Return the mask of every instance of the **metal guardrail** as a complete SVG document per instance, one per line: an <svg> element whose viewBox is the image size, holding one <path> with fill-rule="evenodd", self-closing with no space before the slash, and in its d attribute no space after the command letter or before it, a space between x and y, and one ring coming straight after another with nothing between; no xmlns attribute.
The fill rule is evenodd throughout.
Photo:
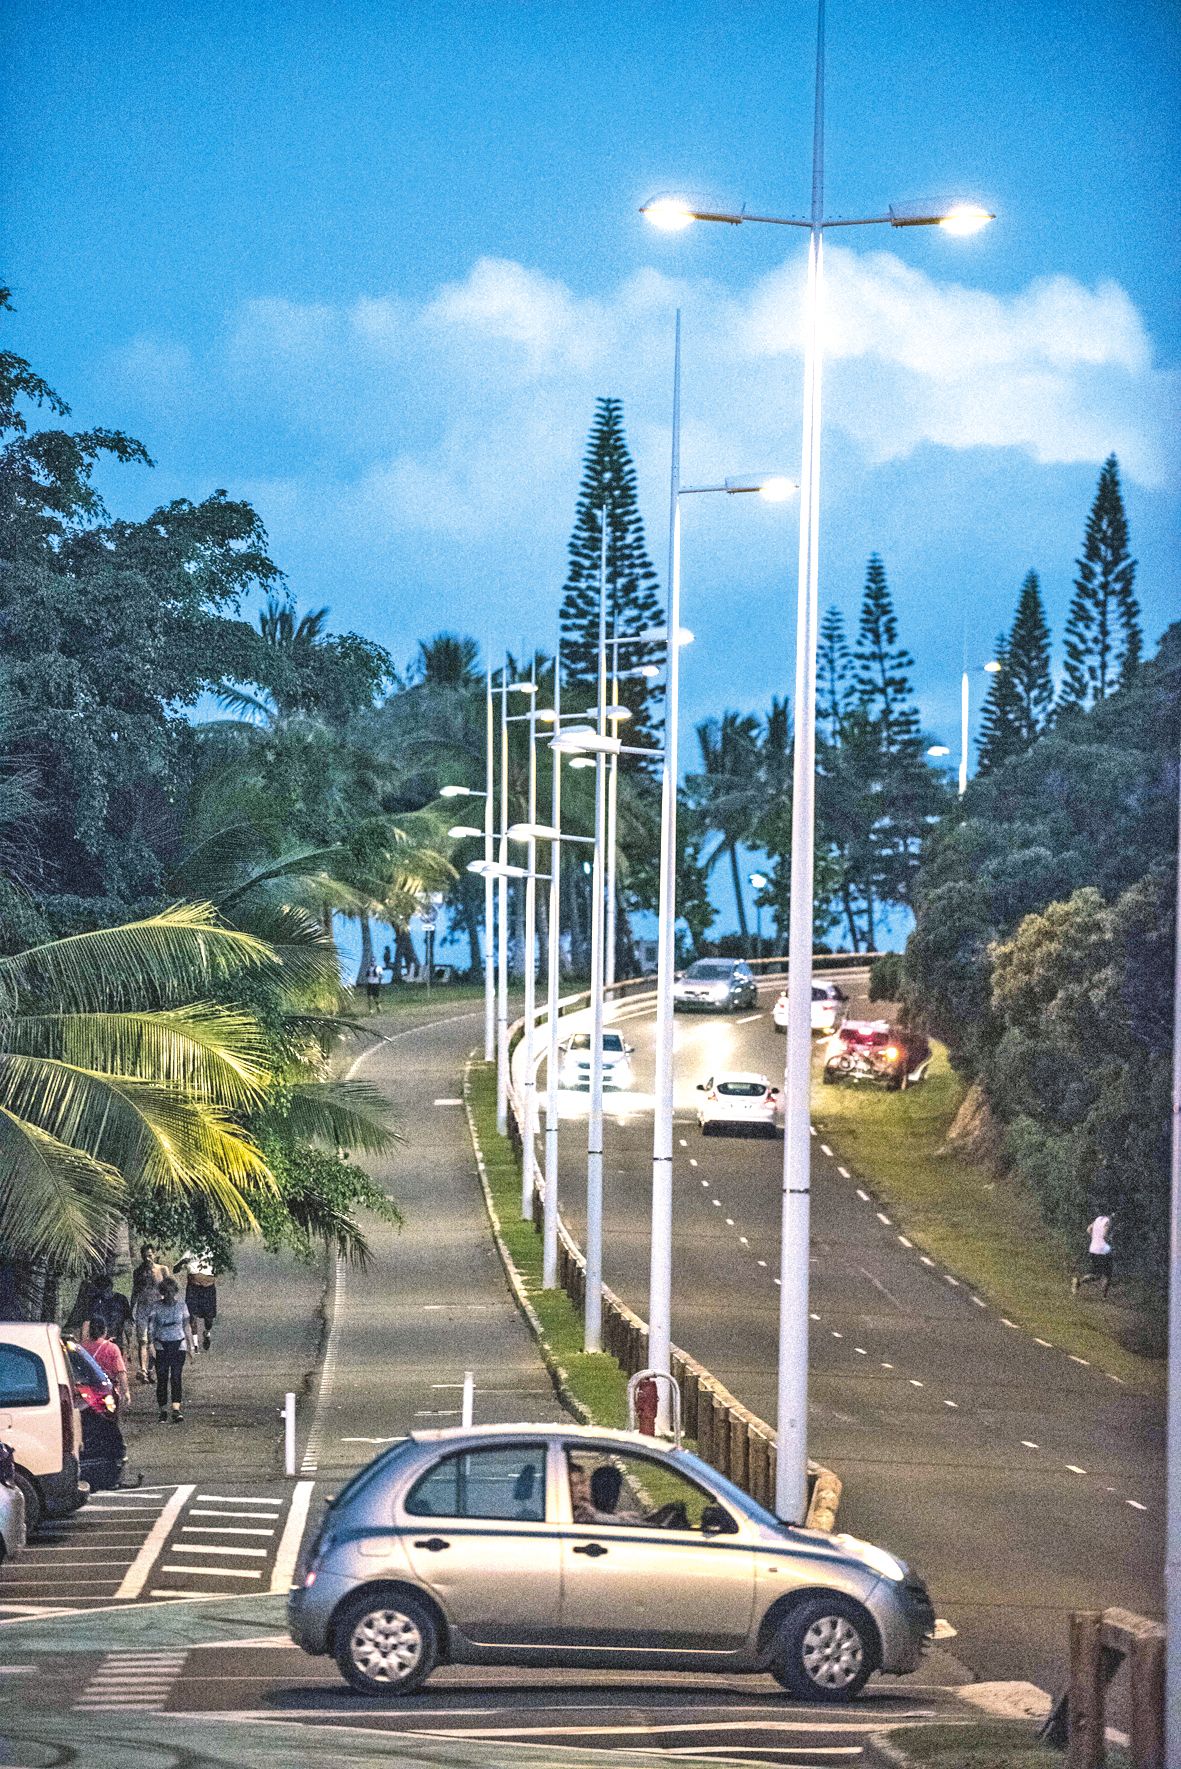
<svg viewBox="0 0 1181 1769"><path fill-rule="evenodd" d="M770 1510L774 1512L776 1484L776 1434L774 1428L741 1404L710 1371L675 1344L671 1348L672 1373L682 1395L682 1422L685 1435L696 1440L698 1455ZM648 1324L605 1284L603 1288L603 1349L613 1356L629 1377L648 1369ZM807 1526L831 1532L835 1525L842 1484L835 1472L809 1461L809 1502ZM558 1212L558 1282L579 1312L585 1304L585 1257ZM521 1113L510 1064L508 1088L510 1139L524 1159ZM631 1002L656 999L648 977L617 983L616 991L628 989ZM532 1206L533 1226L540 1232L543 1220L544 1198L535 1167ZM589 990L560 1002L559 1007L589 1001ZM510 1027L510 1045L523 1028L523 1018Z"/></svg>

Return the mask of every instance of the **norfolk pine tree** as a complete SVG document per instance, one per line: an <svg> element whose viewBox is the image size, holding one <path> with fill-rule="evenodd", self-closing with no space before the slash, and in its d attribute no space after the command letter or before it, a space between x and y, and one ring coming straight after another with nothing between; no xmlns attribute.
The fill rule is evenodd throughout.
<svg viewBox="0 0 1181 1769"><path fill-rule="evenodd" d="M1130 681L1140 664L1142 641L1139 609L1134 589L1135 561L1130 557L1128 528L1116 456L1111 454L1102 467L1087 526L1065 632L1065 677L1060 698L1061 707L1084 707L1101 702Z"/></svg>
<svg viewBox="0 0 1181 1769"><path fill-rule="evenodd" d="M920 723L909 675L915 660L898 642L897 620L882 560L876 552L869 559L864 590L857 645L854 653L856 698L868 717L880 727L883 751L890 756L917 754L920 741Z"/></svg>
<svg viewBox="0 0 1181 1769"><path fill-rule="evenodd" d="M844 618L835 604L827 609L820 626L817 666L817 717L819 726L830 744L839 744L852 698L852 659L845 631Z"/></svg>
<svg viewBox="0 0 1181 1769"><path fill-rule="evenodd" d="M599 399L587 446L560 612L563 657L568 684L581 688L591 697L582 704L593 705L596 688L601 546L601 511L608 509L607 586L607 634L630 635L664 624L665 612L657 592L658 578L649 558L637 499L635 471L624 433L622 401L607 397ZM660 691L638 678L620 684L620 699L633 713L627 739L643 745L657 738ZM663 663L663 644L625 646L619 652L620 669L633 669L644 663Z"/></svg>
<svg viewBox="0 0 1181 1769"><path fill-rule="evenodd" d="M996 655L1003 668L991 678L983 711L979 771L985 773L1002 762L1029 749L1046 728L1052 715L1053 691L1050 670L1050 639L1037 574L1031 570L1024 580L1010 634L998 640Z"/></svg>

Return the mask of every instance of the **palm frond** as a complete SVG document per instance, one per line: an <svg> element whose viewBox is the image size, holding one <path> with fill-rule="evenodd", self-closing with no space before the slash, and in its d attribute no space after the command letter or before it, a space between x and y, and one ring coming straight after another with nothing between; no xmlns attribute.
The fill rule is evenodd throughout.
<svg viewBox="0 0 1181 1769"><path fill-rule="evenodd" d="M81 1270L98 1256L105 1244L111 1214L123 1201L123 1186L117 1172L0 1105L0 1245L9 1259L26 1260L44 1259L70 1270Z"/></svg>
<svg viewBox="0 0 1181 1769"><path fill-rule="evenodd" d="M8 1052L0 1054L0 1095L11 1111L67 1145L117 1170L128 1184L174 1193L201 1192L236 1225L254 1227L254 1219L245 1194L253 1190L274 1191L275 1180L252 1139L219 1107L204 1101L189 1099L163 1086L136 1078L98 1073L47 1058Z"/></svg>
<svg viewBox="0 0 1181 1769"><path fill-rule="evenodd" d="M365 1271L372 1261L372 1249L358 1222L347 1210L329 1198L308 1191L286 1199L286 1208L291 1220L308 1239L324 1246L356 1270Z"/></svg>
<svg viewBox="0 0 1181 1769"><path fill-rule="evenodd" d="M269 1081L265 1040L257 1021L244 1011L207 1003L194 1003L178 1008L153 1012L19 1015L9 1023L6 1043L13 1053L52 1057L76 1068L173 1086L190 1095L198 1095L228 1109L248 1108L261 1098Z"/></svg>
<svg viewBox="0 0 1181 1769"><path fill-rule="evenodd" d="M37 1000L49 999L66 1010L90 1011L116 1008L124 1003L168 1002L203 993L211 983L276 962L263 941L219 923L213 905L181 903L139 921L53 940L0 960L0 988Z"/></svg>
<svg viewBox="0 0 1181 1769"><path fill-rule="evenodd" d="M288 1128L309 1140L341 1149L379 1153L405 1140L402 1131L390 1123L388 1101L378 1089L366 1081L296 1082L289 1090L284 1114Z"/></svg>
<svg viewBox="0 0 1181 1769"><path fill-rule="evenodd" d="M238 917L249 934L266 945L281 969L277 981L281 990L329 990L334 998L340 987L340 961L335 942L314 914L301 905L256 900L239 906Z"/></svg>

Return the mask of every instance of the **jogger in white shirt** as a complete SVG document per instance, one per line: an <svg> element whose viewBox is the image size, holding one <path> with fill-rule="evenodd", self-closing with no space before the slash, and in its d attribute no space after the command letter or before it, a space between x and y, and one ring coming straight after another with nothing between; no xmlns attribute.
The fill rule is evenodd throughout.
<svg viewBox="0 0 1181 1769"><path fill-rule="evenodd" d="M1109 1213L1100 1213L1088 1227L1089 1243L1088 1255L1089 1269L1082 1277L1076 1274L1072 1279L1072 1292L1077 1293L1082 1284L1095 1281L1100 1283L1103 1296L1108 1295L1113 1271L1112 1231L1113 1216Z"/></svg>

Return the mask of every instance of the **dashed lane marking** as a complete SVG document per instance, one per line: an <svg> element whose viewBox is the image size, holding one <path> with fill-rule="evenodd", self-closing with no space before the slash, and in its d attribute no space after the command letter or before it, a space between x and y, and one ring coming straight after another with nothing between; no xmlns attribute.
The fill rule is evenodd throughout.
<svg viewBox="0 0 1181 1769"><path fill-rule="evenodd" d="M885 1226L892 1226L892 1221L886 1213L880 1211L876 1212L878 1220Z"/></svg>
<svg viewBox="0 0 1181 1769"><path fill-rule="evenodd" d="M960 1287L960 1280L949 1273L945 1273L944 1276L945 1282L954 1287Z"/></svg>
<svg viewBox="0 0 1181 1769"><path fill-rule="evenodd" d="M735 1021L735 1025L743 1025L751 1023L763 1017L762 1013L756 1013L741 1017Z"/></svg>
<svg viewBox="0 0 1181 1769"><path fill-rule="evenodd" d="M1070 1360L1085 1367L1090 1367L1089 1360L1074 1354L1069 1354Z"/></svg>
<svg viewBox="0 0 1181 1769"><path fill-rule="evenodd" d="M1147 1511L1147 1506L1132 1498L1126 1498L1124 1502L1130 1507L1142 1512Z"/></svg>
<svg viewBox="0 0 1181 1769"><path fill-rule="evenodd" d="M1022 1446L1032 1451L1036 1451L1040 1449L1040 1445L1031 1440L1021 1440Z"/></svg>
<svg viewBox="0 0 1181 1769"><path fill-rule="evenodd" d="M897 1238L900 1244L907 1249L912 1249L913 1243L904 1235L900 1233Z"/></svg>
<svg viewBox="0 0 1181 1769"><path fill-rule="evenodd" d="M926 1255L920 1255L920 1261L929 1268L933 1268L935 1263L933 1259Z"/></svg>
<svg viewBox="0 0 1181 1769"><path fill-rule="evenodd" d="M1077 1465L1071 1464L1065 1464L1066 1468L1077 1475L1085 1475L1087 1471L1083 1468Z"/></svg>
<svg viewBox="0 0 1181 1769"><path fill-rule="evenodd" d="M848 1169L844 1166L838 1165L838 1173L843 1177L847 1179L851 1179L851 1175Z"/></svg>
<svg viewBox="0 0 1181 1769"><path fill-rule="evenodd" d="M1052 1343L1042 1338L1034 1336L1034 1342L1044 1348L1052 1348Z"/></svg>
<svg viewBox="0 0 1181 1769"><path fill-rule="evenodd" d="M861 1201L868 1203L870 1200L869 1194L858 1186L856 1194Z"/></svg>
<svg viewBox="0 0 1181 1769"><path fill-rule="evenodd" d="M831 1159L833 1158L833 1150L826 1144L822 1142L820 1146L822 1154Z"/></svg>

